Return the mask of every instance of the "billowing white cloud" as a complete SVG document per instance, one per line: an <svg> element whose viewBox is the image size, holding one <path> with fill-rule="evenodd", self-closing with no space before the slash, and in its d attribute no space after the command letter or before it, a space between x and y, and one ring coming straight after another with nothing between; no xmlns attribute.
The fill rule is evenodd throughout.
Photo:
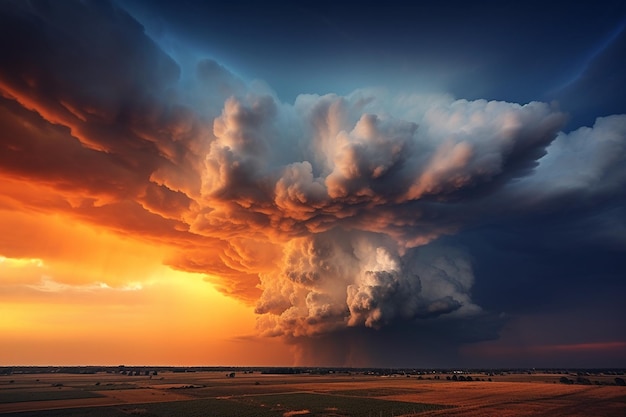
<svg viewBox="0 0 626 417"><path fill-rule="evenodd" d="M598 118L592 127L582 127L570 133L560 132L555 139L546 150L547 154L540 159L535 175L528 177L522 184L523 186L534 187L547 199L553 198L556 194L571 192L583 192L589 195L612 193L620 189L626 181L626 166L624 162L626 158L626 115L613 115Z"/></svg>
<svg viewBox="0 0 626 417"><path fill-rule="evenodd" d="M397 245L388 235L359 232L331 231L291 240L285 248L280 270L263 275L261 284L264 291L255 310L266 317L259 321L261 330L266 334L298 337L319 334L347 327L361 327L379 328L399 320L404 321L448 315L456 318L471 317L483 311L471 301L471 291L474 279L471 265L466 255L456 249L430 245L426 247L411 250L403 255L399 254Z"/></svg>

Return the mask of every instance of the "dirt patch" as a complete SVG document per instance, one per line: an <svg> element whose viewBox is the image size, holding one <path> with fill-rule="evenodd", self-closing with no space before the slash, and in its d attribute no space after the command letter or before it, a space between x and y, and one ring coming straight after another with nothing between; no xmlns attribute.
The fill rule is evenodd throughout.
<svg viewBox="0 0 626 417"><path fill-rule="evenodd" d="M413 395L418 393L422 391L414 388L375 387L375 388L354 389L350 390L340 390L330 392L336 395L341 395L363 397L376 397L399 396L406 394Z"/></svg>
<svg viewBox="0 0 626 417"><path fill-rule="evenodd" d="M298 410L290 411L283 413L283 417L291 417L301 415L306 415L311 413L310 410L305 410L307 409L303 410Z"/></svg>
<svg viewBox="0 0 626 417"><path fill-rule="evenodd" d="M415 394L387 397L402 401L430 402L455 406L455 408L443 411L437 410L425 413L424 416L454 416L475 417L489 415L497 415L503 417L523 416L558 417L582 417L586 416L623 417L624 404L619 401L626 391L618 387L580 386L571 386L559 384L516 382L504 382L500 383L453 383L437 384L436 390Z"/></svg>

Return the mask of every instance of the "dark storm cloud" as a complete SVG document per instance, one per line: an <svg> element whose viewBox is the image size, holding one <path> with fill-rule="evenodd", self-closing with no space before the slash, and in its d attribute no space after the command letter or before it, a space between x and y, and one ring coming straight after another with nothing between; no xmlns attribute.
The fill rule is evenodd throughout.
<svg viewBox="0 0 626 417"><path fill-rule="evenodd" d="M144 181L160 162L159 150L155 143L135 135L132 129L149 110L164 111L151 108L156 103L151 95L162 94L167 84L175 82L178 76L177 65L144 36L141 27L124 12L104 2L82 4L69 2L56 5L45 2L5 2L3 6L2 25L8 35L2 38L2 61L0 76L4 97L14 100L52 124L64 126L73 139L78 139L80 144L74 144L77 150L74 165L79 165L83 155L90 155L126 171L126 180ZM55 158L41 158L39 162L61 165ZM20 140L18 135L7 135L9 140ZM103 152L108 156L93 152L89 153L85 148Z"/></svg>
<svg viewBox="0 0 626 417"><path fill-rule="evenodd" d="M465 359L459 355L458 347L466 343L474 343L497 338L505 319L496 315L483 314L472 318L443 320L425 319L415 322L397 322L387 327L376 330L370 328L352 327L339 332L304 338L294 338L287 340L296 347L296 363L304 365L357 367L440 368L462 367L466 365Z"/></svg>
<svg viewBox="0 0 626 417"><path fill-rule="evenodd" d="M532 100L523 105L511 101L457 99L447 94L400 94L381 89L358 89L349 94L301 94L285 103L263 83L246 83L219 62L195 51L167 47L165 31L155 44L138 22L117 5L104 2L14 2L2 3L0 23L9 36L1 38L2 176L13 183L28 182L41 188L44 199L27 199L14 188L6 192L15 205L30 210L60 210L86 221L172 245L178 253L165 261L177 268L210 274L218 290L256 305L261 334L286 338L301 348L302 363L375 364L444 364L460 344L496 339L509 311L522 314L552 301L563 287L578 288L595 273L607 284L616 285L625 246L623 189L626 185L626 115L606 115L577 130L562 132L569 117L554 105ZM343 25L348 9L328 10L302 19L322 19L330 12L328 41L341 37L350 46L362 36L355 23ZM238 16L250 25L239 28L246 34L253 34L273 17L267 12ZM228 38L226 5L207 17ZM491 33L484 28L469 45L470 51ZM402 346L397 358L385 358L389 345ZM452 32L441 38L444 45L462 41ZM273 27L262 42L273 42L281 27ZM390 38L373 41L371 51L380 51ZM527 9L512 22L515 29L530 15ZM263 55L275 67L282 51ZM366 5L354 13L364 19L373 9ZM443 30L432 22L416 30ZM515 80L518 75L509 73L496 83ZM190 27L187 37L200 35L199 29ZM264 51L247 37L248 46ZM313 49L300 55L318 57ZM319 346L330 348L327 358ZM483 56L497 53L488 48Z"/></svg>

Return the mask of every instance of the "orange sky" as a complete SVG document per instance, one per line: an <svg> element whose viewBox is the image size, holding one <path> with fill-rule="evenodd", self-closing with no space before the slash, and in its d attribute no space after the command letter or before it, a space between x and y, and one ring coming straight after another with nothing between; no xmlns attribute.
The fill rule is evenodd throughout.
<svg viewBox="0 0 626 417"><path fill-rule="evenodd" d="M108 118L106 108L82 106L72 101L75 97L51 99L37 92L37 80L25 78L26 84L6 82L0 78L0 91L4 98L0 121L3 128L0 180L0 329L3 365L90 364L255 365L293 365L291 350L277 339L258 341L253 303L260 293L258 276L247 272L266 270L247 251L266 253L274 250L269 242L255 250L253 243L237 246L237 239L225 240L189 231L195 220L189 195L198 197L198 166L177 167L172 175L171 151L151 145L150 132L125 132L131 141L146 140L147 146L139 151L132 145L120 145L107 129L93 128L92 122Z"/></svg>
<svg viewBox="0 0 626 417"><path fill-rule="evenodd" d="M103 364L240 365L274 365L284 357L282 364L291 365L291 350L276 340L258 341L255 337L255 319L252 306L217 292L205 275L178 271L162 264L172 248L115 234L101 227L82 223L65 215L8 210L3 208L0 212L0 229L11 232L2 235L3 243L10 242L15 254L0 257L0 326L3 365L20 364L38 365L55 364Z"/></svg>

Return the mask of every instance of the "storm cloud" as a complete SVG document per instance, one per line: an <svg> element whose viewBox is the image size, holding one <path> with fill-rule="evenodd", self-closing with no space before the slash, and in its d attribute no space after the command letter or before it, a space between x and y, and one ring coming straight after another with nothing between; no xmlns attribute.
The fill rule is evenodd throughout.
<svg viewBox="0 0 626 417"><path fill-rule="evenodd" d="M620 252L626 248L623 219L617 226L595 221L596 206L610 199L622 214L626 179L626 114L598 118L593 125L564 133L569 116L554 105L538 101L523 104L483 99L465 100L442 93L393 93L383 89L362 88L347 95L300 94L293 102L282 102L271 89L243 81L215 60L202 56L177 60L146 35L142 25L116 4L101 2L8 2L3 2L0 23L7 35L0 40L1 176L8 181L3 191L6 203L24 210L60 210L78 219L172 246L177 254L162 261L180 269L206 273L219 290L255 306L260 336L283 337L301 346L302 362L313 363L316 344L345 340L369 340L412 328L411 345L442 346L495 339L507 318L501 302L485 309L472 296L478 280L464 231L577 209L570 222L588 225L590 232L583 240L611 236ZM382 347L372 345L367 358L354 359L354 350L332 353L338 364L364 364L382 355ZM21 181L36 184L43 190L39 200L26 199L13 184ZM1 241L0 255L16 251L10 242ZM18 255L36 256L25 247Z"/></svg>

